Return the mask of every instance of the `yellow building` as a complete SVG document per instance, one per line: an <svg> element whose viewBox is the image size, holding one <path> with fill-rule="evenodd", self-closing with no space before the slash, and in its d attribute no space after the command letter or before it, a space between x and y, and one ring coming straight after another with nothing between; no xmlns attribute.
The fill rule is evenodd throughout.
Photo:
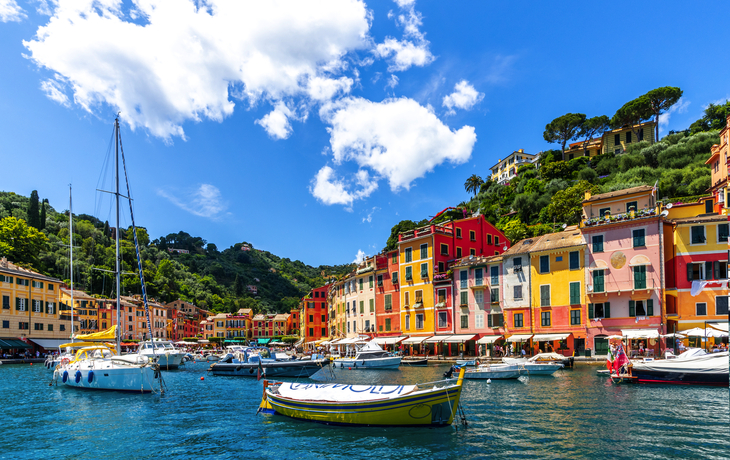
<svg viewBox="0 0 730 460"><path fill-rule="evenodd" d="M585 254L586 246L581 233L577 226L568 227L562 232L544 235L530 250L531 280L532 287L531 292L532 311L531 318L534 345L538 345L544 351L549 344L555 351L562 350L570 352L576 348L583 349L586 337L586 287Z"/></svg>
<svg viewBox="0 0 730 460"><path fill-rule="evenodd" d="M18 350L35 347L26 341L29 340L49 351L54 349L60 340L64 340L70 336L70 318L59 314L59 280L42 275L9 262L3 257L0 261L0 297L2 301L2 309L0 309L0 347L4 350Z"/></svg>
<svg viewBox="0 0 730 460"><path fill-rule="evenodd" d="M399 258L401 262L399 267L401 314L401 327L402 333L414 336L435 335L434 320L434 297L432 256L433 258L432 236L430 232L423 236L416 236L399 243Z"/></svg>
<svg viewBox="0 0 730 460"><path fill-rule="evenodd" d="M225 338L226 334L226 313L220 313L207 319L208 323L212 322L213 326L213 332L212 337Z"/></svg>
<svg viewBox="0 0 730 460"><path fill-rule="evenodd" d="M517 175L517 169L521 166L533 163L539 156L525 153L523 149L516 150L504 159L500 159L497 164L490 168L491 172L491 180L500 184L504 184L513 178Z"/></svg>
<svg viewBox="0 0 730 460"><path fill-rule="evenodd" d="M570 144L563 154L563 159L567 161L583 156L594 157L603 153L603 138L603 137L590 139L586 145L584 145L584 141L577 142Z"/></svg>
<svg viewBox="0 0 730 460"><path fill-rule="evenodd" d="M84 291L74 290L73 295L74 318L78 320L77 326L78 328L77 333L84 334L99 332L98 311L98 307L95 299ZM70 288L60 288L60 303L66 311L70 310L72 293Z"/></svg>
<svg viewBox="0 0 730 460"><path fill-rule="evenodd" d="M612 152L618 154L625 152L629 144L640 142L645 140L652 144L656 142L654 134L656 124L653 120L631 127L627 126L609 131L603 133L603 144L602 153Z"/></svg>

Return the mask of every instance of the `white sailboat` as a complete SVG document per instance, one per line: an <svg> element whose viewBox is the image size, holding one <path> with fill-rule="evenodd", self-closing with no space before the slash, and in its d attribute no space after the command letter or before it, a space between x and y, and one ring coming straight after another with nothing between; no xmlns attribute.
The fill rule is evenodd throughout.
<svg viewBox="0 0 730 460"><path fill-rule="evenodd" d="M118 326L120 322L120 307L121 295L120 291L121 259L119 236L120 209L119 204L119 158L121 142L119 131L119 122L118 117L115 121L115 182L116 222L115 226L116 254L115 270L116 284L116 302L117 306L116 323L111 328L101 332L76 336L81 341L63 345L60 347L72 347L76 349L73 359L66 358L54 369L54 382L60 381L66 386L84 389L126 391L148 393L154 391L155 381L159 382L160 391L164 391L158 364L147 357L138 355L122 356L120 352L121 330ZM130 211L137 255L140 279L143 295L149 333L152 337L145 287L133 213L130 201ZM129 197L129 185L127 180L127 197Z"/></svg>

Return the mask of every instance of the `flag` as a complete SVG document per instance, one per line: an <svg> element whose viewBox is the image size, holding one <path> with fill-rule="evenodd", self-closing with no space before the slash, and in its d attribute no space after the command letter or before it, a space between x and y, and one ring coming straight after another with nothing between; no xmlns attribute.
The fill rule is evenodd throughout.
<svg viewBox="0 0 730 460"><path fill-rule="evenodd" d="M260 381L262 377L263 373L263 369L261 359L259 358L257 370L257 381Z"/></svg>
<svg viewBox="0 0 730 460"><path fill-rule="evenodd" d="M658 190L657 185L658 187L658 179L657 179L652 189L652 195L655 199L656 198L657 190Z"/></svg>
<svg viewBox="0 0 730 460"><path fill-rule="evenodd" d="M625 365L629 363L628 357L624 351L623 347L623 343L618 345L616 352L616 356L613 362L613 368L616 374L618 374L620 369Z"/></svg>
<svg viewBox="0 0 730 460"><path fill-rule="evenodd" d="M615 359L612 351L610 347L609 348L607 355L607 368L609 372L612 370L613 364L614 359Z"/></svg>

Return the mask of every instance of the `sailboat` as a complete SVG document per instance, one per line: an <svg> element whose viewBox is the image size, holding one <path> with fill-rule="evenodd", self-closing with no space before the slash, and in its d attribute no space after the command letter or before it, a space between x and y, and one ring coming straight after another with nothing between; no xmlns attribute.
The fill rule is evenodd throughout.
<svg viewBox="0 0 730 460"><path fill-rule="evenodd" d="M60 347L73 347L76 351L73 359L65 358L54 370L54 382L60 381L67 386L83 389L110 390L149 393L155 390L155 379L159 384L159 390L163 392L163 384L159 367L155 360L136 355L130 356L121 355L121 341L120 314L121 294L120 290L121 260L119 237L120 233L119 227L120 217L119 164L120 149L125 170L125 180L127 187L127 200L130 195L119 129L119 120L117 116L114 123L115 155L115 188L116 214L115 234L116 246L115 273L116 283L116 324L104 331L74 336L81 341L62 345ZM136 229L132 207L130 202L130 212L141 285L146 313L148 330L152 337L151 325Z"/></svg>

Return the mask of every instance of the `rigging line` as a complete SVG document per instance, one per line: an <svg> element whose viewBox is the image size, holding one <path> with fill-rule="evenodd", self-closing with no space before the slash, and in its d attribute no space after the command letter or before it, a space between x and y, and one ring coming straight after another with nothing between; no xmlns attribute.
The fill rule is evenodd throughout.
<svg viewBox="0 0 730 460"><path fill-rule="evenodd" d="M109 166L111 159L113 142L114 140L114 128L111 134L106 153L104 162L102 163L102 167L100 171L100 174L97 180L97 189L105 184L105 180L108 175ZM99 195L95 193L95 198L94 211L96 216L101 216L101 201L103 200L98 199Z"/></svg>

